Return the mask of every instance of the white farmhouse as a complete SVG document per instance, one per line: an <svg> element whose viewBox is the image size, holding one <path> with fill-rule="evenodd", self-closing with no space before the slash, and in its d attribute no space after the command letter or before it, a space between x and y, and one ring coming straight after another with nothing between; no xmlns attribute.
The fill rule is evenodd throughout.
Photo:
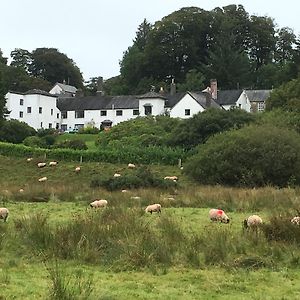
<svg viewBox="0 0 300 300"><path fill-rule="evenodd" d="M6 107L9 113L7 119L16 119L25 122L32 127L37 130L43 128L60 128L60 112L56 105L57 97L46 92L41 90L33 89L25 93L9 92L6 95Z"/></svg>

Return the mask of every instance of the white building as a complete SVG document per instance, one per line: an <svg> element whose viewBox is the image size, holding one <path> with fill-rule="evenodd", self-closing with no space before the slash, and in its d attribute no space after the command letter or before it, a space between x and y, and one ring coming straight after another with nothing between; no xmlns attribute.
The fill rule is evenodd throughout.
<svg viewBox="0 0 300 300"><path fill-rule="evenodd" d="M32 127L37 130L43 128L60 128L60 112L56 105L57 97L46 92L39 90L34 89L24 93L8 92L6 95L6 107L9 112L7 119L16 119L25 122Z"/></svg>

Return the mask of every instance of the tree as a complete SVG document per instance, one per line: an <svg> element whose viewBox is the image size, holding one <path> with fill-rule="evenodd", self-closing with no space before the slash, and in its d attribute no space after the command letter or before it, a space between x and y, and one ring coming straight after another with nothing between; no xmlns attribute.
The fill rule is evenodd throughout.
<svg viewBox="0 0 300 300"><path fill-rule="evenodd" d="M27 50L16 48L16 49L12 51L10 55L12 59L10 66L23 68L27 73L29 73L29 69L33 61L33 59L31 53Z"/></svg>
<svg viewBox="0 0 300 300"><path fill-rule="evenodd" d="M204 88L204 84L205 78L203 74L195 69L192 69L186 73L186 77L185 82L181 84L179 82L178 87L178 91L186 92L187 91L203 90Z"/></svg>
<svg viewBox="0 0 300 300"><path fill-rule="evenodd" d="M1 49L0 50L0 64L5 64L6 66L7 62L7 58L3 57L3 53Z"/></svg>
<svg viewBox="0 0 300 300"><path fill-rule="evenodd" d="M61 53L55 48L38 48L31 53L32 58L32 62L29 66L29 71L30 75L41 78L48 81L53 85L57 82L62 82L65 80L68 84L76 86L78 88L83 88L83 79L79 69L73 61L72 59L68 58L65 54Z"/></svg>
<svg viewBox="0 0 300 300"><path fill-rule="evenodd" d="M186 164L185 171L187 174L202 184L217 184L233 186L244 186L253 187L269 185L273 185L281 187L288 186L290 183L295 184L300 184L300 136L295 132L287 129L279 128L272 126L255 126L251 125L240 129L222 133L211 138L205 144L198 147L196 154L189 159Z"/></svg>
<svg viewBox="0 0 300 300"><path fill-rule="evenodd" d="M300 112L300 78L299 78L288 82L273 90L266 102L266 110L269 111L273 109L280 108L284 110L291 111Z"/></svg>

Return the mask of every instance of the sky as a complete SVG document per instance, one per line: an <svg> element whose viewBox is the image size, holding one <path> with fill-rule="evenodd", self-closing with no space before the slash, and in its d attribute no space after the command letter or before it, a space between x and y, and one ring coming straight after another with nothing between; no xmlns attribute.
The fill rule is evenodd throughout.
<svg viewBox="0 0 300 300"><path fill-rule="evenodd" d="M223 0L197 0L110 0L104 1L98 0L1 0L0 35L0 47L5 57L10 58L10 53L16 48L26 49L30 52L40 47L55 48L60 52L65 54L74 61L81 71L85 80L94 77L101 76L105 79L119 75L119 63L128 47L132 45L138 27L145 18L152 24L182 7L197 7L207 10L232 4L241 4L250 15L267 16L273 18L278 27L291 27L297 36L300 34L300 24L299 19L300 1L294 0L277 1L273 0Z"/></svg>

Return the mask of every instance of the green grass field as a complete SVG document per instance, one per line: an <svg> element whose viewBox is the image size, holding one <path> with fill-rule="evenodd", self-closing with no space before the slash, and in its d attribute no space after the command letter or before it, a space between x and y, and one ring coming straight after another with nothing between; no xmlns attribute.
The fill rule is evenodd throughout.
<svg viewBox="0 0 300 300"><path fill-rule="evenodd" d="M105 163L81 163L82 171L78 175L74 171L76 164L61 162L55 167L36 168L37 159L29 163L25 159L16 159L0 156L0 203L11 211L7 224L0 221L0 299L283 299L300 299L300 250L297 241L267 241L262 232L251 234L242 231L242 220L249 215L257 212L268 223L274 214L288 210L291 214L299 205L300 189L277 189L270 187L259 189L238 189L219 187L199 186L190 181L175 167L152 165L151 169L157 176L178 175L179 179L178 188L169 190L145 189L109 192L101 188L91 188L90 183L93 178L112 175L117 171L122 173L129 172L124 165L113 165ZM211 223L208 218L208 211L212 206L226 209L231 219L229 224ZM94 198L106 198L109 202L109 208L94 211L87 206ZM146 205L158 202L162 204L162 214L147 215L142 211ZM48 181L42 184L36 180L47 175ZM131 199L137 195L141 199ZM300 229L295 233L300 235Z"/></svg>
<svg viewBox="0 0 300 300"><path fill-rule="evenodd" d="M58 136L57 136L56 140L57 142L61 142L67 140L74 140L79 139L85 142L89 150L96 150L97 148L95 144L95 142L97 139L99 135L95 134L76 134L78 133L73 134L67 133L65 133Z"/></svg>

